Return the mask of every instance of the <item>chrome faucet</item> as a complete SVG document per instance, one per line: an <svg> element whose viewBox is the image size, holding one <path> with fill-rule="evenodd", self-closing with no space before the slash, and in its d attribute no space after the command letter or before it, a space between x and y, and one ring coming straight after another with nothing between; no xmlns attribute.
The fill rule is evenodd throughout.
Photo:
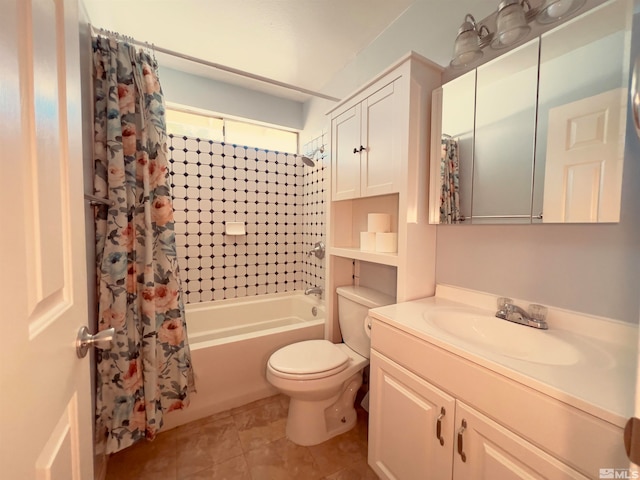
<svg viewBox="0 0 640 480"><path fill-rule="evenodd" d="M322 295L323 291L324 290L320 287L311 287L313 288L309 288L304 291L304 294L307 295L313 294Z"/></svg>
<svg viewBox="0 0 640 480"><path fill-rule="evenodd" d="M530 313L518 306L512 303L512 300L507 298L498 298L498 310L495 315L496 317L520 324L539 329L548 329L548 325L546 321L546 307L539 305L533 304L529 306Z"/></svg>

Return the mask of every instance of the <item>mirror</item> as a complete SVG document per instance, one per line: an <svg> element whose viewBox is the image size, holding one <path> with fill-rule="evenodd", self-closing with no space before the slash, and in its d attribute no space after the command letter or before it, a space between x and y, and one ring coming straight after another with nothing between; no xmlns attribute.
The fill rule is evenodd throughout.
<svg viewBox="0 0 640 480"><path fill-rule="evenodd" d="M632 13L632 1L618 0L594 9L586 14L543 35L541 40L538 106L538 123L534 185L533 210L544 212L541 222L547 223L584 222L619 222L626 119L628 66Z"/></svg>
<svg viewBox="0 0 640 480"><path fill-rule="evenodd" d="M629 70L632 11L633 0L610 0L573 19L447 83L434 93L432 158L441 158L432 167L430 223L459 223L466 224L619 222Z"/></svg>
<svg viewBox="0 0 640 480"><path fill-rule="evenodd" d="M438 173L440 180L439 187L441 200L437 214L439 223L461 223L471 216L471 209L473 169L474 127L475 118L474 113L476 81L476 71L474 70L442 86L442 131L439 154L441 160Z"/></svg>
<svg viewBox="0 0 640 480"><path fill-rule="evenodd" d="M477 68L475 149L473 175L473 194L471 223L531 223L532 178L534 165L533 152L536 115L536 101L539 41L536 39Z"/></svg>

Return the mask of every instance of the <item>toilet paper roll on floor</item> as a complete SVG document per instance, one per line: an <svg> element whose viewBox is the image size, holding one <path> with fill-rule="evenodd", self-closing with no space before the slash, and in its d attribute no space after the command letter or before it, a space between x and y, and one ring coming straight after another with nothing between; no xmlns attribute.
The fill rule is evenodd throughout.
<svg viewBox="0 0 640 480"><path fill-rule="evenodd" d="M393 253L397 252L397 233L376 233L376 246L375 251L383 253Z"/></svg>
<svg viewBox="0 0 640 480"><path fill-rule="evenodd" d="M391 231L391 217L389 214L379 213L368 213L368 225L367 232L384 233Z"/></svg>

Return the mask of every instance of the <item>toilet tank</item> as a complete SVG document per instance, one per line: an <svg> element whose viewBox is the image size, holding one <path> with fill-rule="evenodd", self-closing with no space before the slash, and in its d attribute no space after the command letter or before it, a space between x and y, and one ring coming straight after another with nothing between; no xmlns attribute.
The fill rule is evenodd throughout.
<svg viewBox="0 0 640 480"><path fill-rule="evenodd" d="M391 304L395 303L395 298L378 291L369 288L357 286L343 286L336 289L338 297L338 313L339 321L343 342L350 348L359 354L367 358L370 358L370 339L366 331L365 321L369 309Z"/></svg>

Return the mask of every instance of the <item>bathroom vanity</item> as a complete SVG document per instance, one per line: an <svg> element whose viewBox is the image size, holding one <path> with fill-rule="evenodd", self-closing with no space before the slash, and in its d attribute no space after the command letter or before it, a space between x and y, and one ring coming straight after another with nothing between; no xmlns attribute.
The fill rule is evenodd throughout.
<svg viewBox="0 0 640 480"><path fill-rule="evenodd" d="M632 415L637 326L556 309L549 309L549 330L539 330L495 318L495 296L439 285L435 297L403 303L371 310L372 332L369 464L382 479L510 479L529 478L570 479L599 478L601 468L628 468L623 442L623 428L627 417Z"/></svg>

